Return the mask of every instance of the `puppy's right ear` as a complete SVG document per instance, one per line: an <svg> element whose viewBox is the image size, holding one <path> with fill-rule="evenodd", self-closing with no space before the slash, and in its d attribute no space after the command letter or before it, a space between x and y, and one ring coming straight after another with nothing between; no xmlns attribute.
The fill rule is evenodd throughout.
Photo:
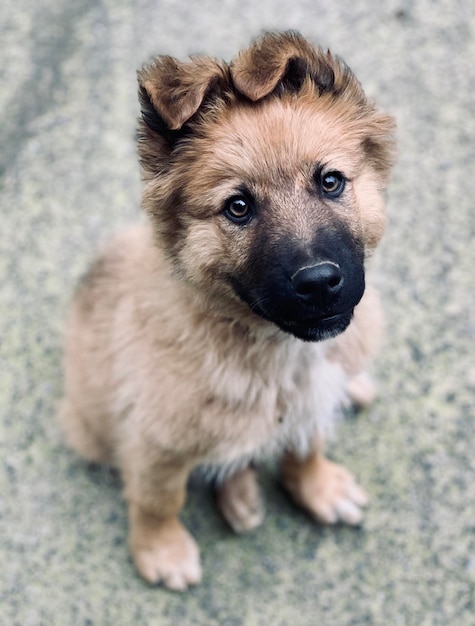
<svg viewBox="0 0 475 626"><path fill-rule="evenodd" d="M226 67L213 59L196 57L184 63L168 56L161 56L138 72L139 96L141 107L141 118L138 131L138 151L144 175L155 175L167 170L170 155L177 141L190 132L187 124L198 111L204 102L214 93L218 93L225 84L228 76Z"/></svg>
<svg viewBox="0 0 475 626"><path fill-rule="evenodd" d="M196 57L186 62L179 61L169 56L162 56L155 59L153 63L143 69L138 74L139 88L139 98L141 103L143 120L151 129L159 132L180 130L187 121L198 111L206 96L224 84L226 77L226 71L223 65L213 59L204 57Z"/></svg>

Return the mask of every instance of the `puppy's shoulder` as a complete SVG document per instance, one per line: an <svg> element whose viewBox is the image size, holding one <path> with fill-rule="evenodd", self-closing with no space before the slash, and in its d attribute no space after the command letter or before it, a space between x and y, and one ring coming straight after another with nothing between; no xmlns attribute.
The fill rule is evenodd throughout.
<svg viewBox="0 0 475 626"><path fill-rule="evenodd" d="M86 308L91 305L99 299L104 300L113 295L115 300L123 291L130 291L133 284L137 285L148 278L153 273L160 273L160 269L164 263L153 241L152 228L147 224L140 224L126 229L110 240L102 249L87 271L80 280L76 292L76 300L81 300Z"/></svg>

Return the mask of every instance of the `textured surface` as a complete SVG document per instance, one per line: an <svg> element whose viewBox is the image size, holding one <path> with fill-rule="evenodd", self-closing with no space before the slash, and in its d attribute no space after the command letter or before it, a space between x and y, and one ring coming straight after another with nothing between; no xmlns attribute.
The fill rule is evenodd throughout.
<svg viewBox="0 0 475 626"><path fill-rule="evenodd" d="M163 0L86 0L74 3L63 0L4 0L0 20L2 63L0 69L0 534L0 623L11 625L192 625L196 626L307 625L471 625L475 624L475 463L473 432L475 373L475 247L474 178L475 146L475 19L470 2L392 0L384 3L344 1L336 3L296 0L285 5L267 0L208 0L198 3ZM270 468L263 474L268 514L263 526L245 538L233 537L217 514L210 491L192 484L184 518L201 545L205 575L203 585L184 596L146 586L135 574L126 551L126 518L119 479L106 470L86 466L64 447L53 415L61 386L60 337L64 314L74 286L99 242L138 216L140 185L134 142L136 106L135 69L153 54L163 52L179 56L202 51L227 59L264 28L296 28L344 57L360 78L368 93L398 118L400 157L388 195L390 230L374 262L389 316L386 347L375 367L381 394L371 409L343 423L330 453L353 470L372 497L372 506L361 529L320 529L287 502Z"/></svg>

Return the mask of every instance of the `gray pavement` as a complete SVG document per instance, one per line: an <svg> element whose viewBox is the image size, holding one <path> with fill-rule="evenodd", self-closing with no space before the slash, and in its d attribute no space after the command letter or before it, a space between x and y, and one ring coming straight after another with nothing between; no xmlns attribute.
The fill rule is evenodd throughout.
<svg viewBox="0 0 475 626"><path fill-rule="evenodd" d="M159 625L228 626L475 625L475 456L474 452L475 220L475 17L472 2L441 0L340 1L205 0L199 3L164 0L41 0L2 0L0 22L0 624L60 626ZM381 388L377 403L357 417L349 415L330 450L333 457L349 466L369 492L372 502L362 529L319 528L289 503L276 484L272 465L263 474L268 514L263 527L242 539L232 535L218 516L209 489L192 483L184 518L201 545L205 575L203 585L183 596L145 585L136 575L126 551L126 514L119 479L108 470L87 466L64 446L54 415L61 388L60 339L64 315L75 284L99 243L138 216L140 185L134 142L136 104L135 69L155 53L182 55L203 51L227 59L264 28L296 28L344 57L360 78L368 93L397 117L400 156L387 197L390 228L374 264L389 319L386 346L374 369Z"/></svg>

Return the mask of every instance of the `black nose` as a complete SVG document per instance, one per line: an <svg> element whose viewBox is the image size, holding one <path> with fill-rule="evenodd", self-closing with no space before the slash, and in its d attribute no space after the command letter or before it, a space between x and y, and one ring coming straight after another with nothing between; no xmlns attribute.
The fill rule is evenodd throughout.
<svg viewBox="0 0 475 626"><path fill-rule="evenodd" d="M343 286L344 280L343 275L338 265L329 262L325 262L309 267L305 267L297 271L292 277L292 282L296 293L303 302L318 306L329 306L335 301Z"/></svg>

